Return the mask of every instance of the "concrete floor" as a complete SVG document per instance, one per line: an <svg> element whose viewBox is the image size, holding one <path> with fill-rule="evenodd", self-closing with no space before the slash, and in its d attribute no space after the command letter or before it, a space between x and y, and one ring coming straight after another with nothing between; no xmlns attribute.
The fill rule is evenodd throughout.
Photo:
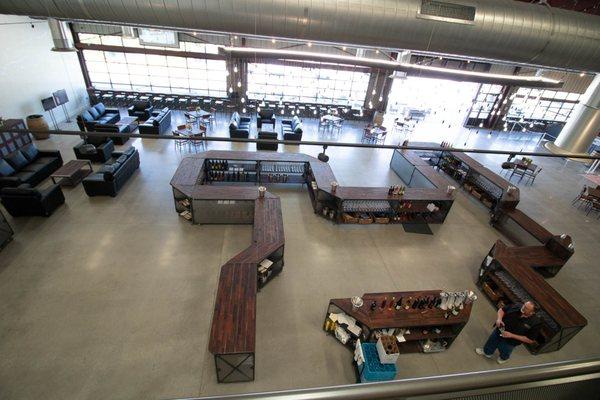
<svg viewBox="0 0 600 400"><path fill-rule="evenodd" d="M16 232L14 240L0 254L0 399L44 398L49 399L86 399L173 398L354 383L351 353L321 330L328 299L378 291L434 289L479 291L474 284L479 264L500 234L489 226L487 210L475 200L460 193L444 225L433 225L434 236L405 233L401 226L334 225L313 215L306 189L299 186L276 186L269 189L281 196L286 238L286 269L258 294L256 380L250 383L216 384L213 356L206 350L217 280L221 265L251 242L251 226L193 226L175 214L169 180L185 153L176 152L171 141L138 139L128 142L140 150L141 166L117 197L87 198L81 185L64 191L67 202L49 218L8 218ZM521 185L522 200L520 208L556 233L569 233L574 238L576 253L551 284L587 318L590 324L560 351L532 357L524 348L517 348L508 367L600 355L599 303L595 298L600 280L598 269L600 221L569 205L584 183L582 164L539 158L534 159L545 168L532 187ZM398 378L423 376L500 368L495 362L475 355L473 348L483 343L496 316L493 306L481 295L474 307L470 321L452 347L445 353L401 355ZM402 183L388 167L392 151L328 148L333 170L341 185L374 186ZM535 149L536 138L523 139L476 135L461 128L451 131L424 124L411 136L418 139L464 141L471 147ZM42 148L60 148L65 159L73 158L72 146L78 138L56 136L38 144ZM362 125L350 122L337 140L359 141ZM495 171L505 156L477 156ZM254 145L210 144L209 149L255 149ZM310 120L305 136L307 140L324 138ZM285 150L317 154L321 149L307 146L285 146ZM226 136L224 117L210 135ZM387 144L403 140L401 133L389 134Z"/></svg>

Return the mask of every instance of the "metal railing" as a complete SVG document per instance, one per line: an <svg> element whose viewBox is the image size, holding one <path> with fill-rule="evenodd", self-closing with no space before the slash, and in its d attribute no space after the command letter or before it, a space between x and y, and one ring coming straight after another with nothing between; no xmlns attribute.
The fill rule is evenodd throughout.
<svg viewBox="0 0 600 400"><path fill-rule="evenodd" d="M481 154L514 155L530 156L552 158L564 158L588 160L599 160L600 156L571 154L567 153L552 153L509 150L498 150L465 148L432 146L394 145L363 143L337 142L317 141L306 141L282 140L218 137L205 137L194 137L194 141L213 142L252 143L256 143L313 146L368 148L373 149L391 149L433 151L459 152ZM160 140L181 140L183 136L128 133L104 132L89 132L62 130L49 130L39 131L28 129L24 130L20 129L8 129L0 127L0 132L29 133L27 132L69 136L108 137L119 135L123 137Z"/></svg>
<svg viewBox="0 0 600 400"><path fill-rule="evenodd" d="M406 398L425 399L468 398L484 395L506 393L505 397L490 396L494 399L507 398L530 398L534 399L573 398L574 394L583 394L591 389L597 391L600 380L600 357L494 370L425 377L406 379L376 383L370 383L269 392L190 398L189 400L215 400L219 399L234 400L260 399L281 400L333 400L402 399ZM527 392L540 390L545 392L543 397ZM565 390L570 392L569 397L564 397ZM553 392L560 396L552 397Z"/></svg>

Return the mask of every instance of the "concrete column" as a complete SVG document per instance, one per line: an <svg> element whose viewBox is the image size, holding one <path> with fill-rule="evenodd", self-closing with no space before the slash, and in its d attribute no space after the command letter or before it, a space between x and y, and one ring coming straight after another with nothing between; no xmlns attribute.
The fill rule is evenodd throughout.
<svg viewBox="0 0 600 400"><path fill-rule="evenodd" d="M547 142L546 147L551 151L555 153L566 153L579 154L586 153L592 143L597 136L600 129L600 74L597 74L585 93L580 102L574 109L569 119L554 143Z"/></svg>

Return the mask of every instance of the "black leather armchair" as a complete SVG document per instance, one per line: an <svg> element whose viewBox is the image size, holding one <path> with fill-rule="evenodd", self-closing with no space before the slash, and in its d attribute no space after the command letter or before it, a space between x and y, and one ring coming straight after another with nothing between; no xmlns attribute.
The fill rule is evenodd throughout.
<svg viewBox="0 0 600 400"><path fill-rule="evenodd" d="M49 216L61 205L66 201L59 185L55 185L43 190L32 188L29 184L24 184L12 189L8 187L0 189L0 200L8 212L14 217L23 216Z"/></svg>
<svg viewBox="0 0 600 400"><path fill-rule="evenodd" d="M111 154L114 150L114 144L112 140L105 137L89 137L78 144L73 148L76 158L79 159L88 160L92 162L97 162L104 163L110 158Z"/></svg>
<svg viewBox="0 0 600 400"><path fill-rule="evenodd" d="M250 129L250 118L246 117L241 117L238 112L234 112L231 118L229 128L231 138L248 138Z"/></svg>
<svg viewBox="0 0 600 400"><path fill-rule="evenodd" d="M135 101L132 106L128 107L128 112L129 116L136 117L141 121L145 121L150 118L153 110L152 104L148 101Z"/></svg>
<svg viewBox="0 0 600 400"><path fill-rule="evenodd" d="M262 127L262 124L270 124L274 127L272 128L275 129L275 122L276 124L275 114L274 110L270 110L266 109L268 110L262 110L258 113L257 118L257 128L259 131Z"/></svg>
<svg viewBox="0 0 600 400"><path fill-rule="evenodd" d="M277 140L278 136L276 132L263 131L259 131L257 137L259 139L273 140ZM260 143L259 141L256 145L257 150L270 150L277 151L278 149L278 143Z"/></svg>
<svg viewBox="0 0 600 400"><path fill-rule="evenodd" d="M113 152L112 157L101 169L85 178L82 183L84 187L86 194L91 197L96 196L110 196L115 197L128 180L139 167L140 162L139 153L134 147L132 147L123 152Z"/></svg>
<svg viewBox="0 0 600 400"><path fill-rule="evenodd" d="M103 103L99 103L91 107L86 110L76 118L79 127L81 131L95 131L95 124L114 124L120 120L120 114L118 109L110 109L105 107Z"/></svg>

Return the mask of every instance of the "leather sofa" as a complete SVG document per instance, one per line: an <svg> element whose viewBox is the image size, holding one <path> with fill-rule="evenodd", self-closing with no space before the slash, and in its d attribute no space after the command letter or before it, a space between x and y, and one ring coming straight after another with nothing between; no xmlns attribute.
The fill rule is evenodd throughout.
<svg viewBox="0 0 600 400"><path fill-rule="evenodd" d="M262 127L262 124L270 124L274 127L272 128L275 129L275 122L276 124L275 114L274 110L270 110L266 109L268 110L262 110L258 113L257 118L257 128L259 131Z"/></svg>
<svg viewBox="0 0 600 400"><path fill-rule="evenodd" d="M151 117L143 123L138 126L140 134L153 134L160 135L170 130L171 122L171 110L168 108L164 108L159 111L153 111Z"/></svg>
<svg viewBox="0 0 600 400"><path fill-rule="evenodd" d="M96 124L95 131L98 132L111 132L116 135L110 137L114 145L122 145L126 143L130 138L119 134L130 132L129 125L102 124Z"/></svg>
<svg viewBox="0 0 600 400"><path fill-rule="evenodd" d="M290 140L301 141L303 132L302 123L299 117L295 116L290 120L281 120L281 129L284 140Z"/></svg>
<svg viewBox="0 0 600 400"><path fill-rule="evenodd" d="M277 140L278 136L276 132L264 131L259 131L257 137L259 139L273 140ZM256 146L257 150L270 150L277 151L278 149L278 143L256 143Z"/></svg>
<svg viewBox="0 0 600 400"><path fill-rule="evenodd" d="M120 120L120 115L118 109L110 109L105 107L103 103L99 103L86 110L76 118L80 131L95 131L96 124L114 124Z"/></svg>
<svg viewBox="0 0 600 400"><path fill-rule="evenodd" d="M150 118L153 110L152 104L148 101L135 101L132 106L128 107L128 112L129 116L136 117L141 121L145 121Z"/></svg>
<svg viewBox="0 0 600 400"><path fill-rule="evenodd" d="M127 181L139 167L140 160L138 151L133 146L123 152L113 152L112 157L105 165L96 172L83 179L82 184L87 195L91 197L96 196L110 196L115 197Z"/></svg>
<svg viewBox="0 0 600 400"><path fill-rule="evenodd" d="M50 216L60 205L64 204L65 199L59 184L55 184L45 189L39 189L33 188L28 184L23 184L18 187L7 187L0 189L0 201L6 209L13 217L26 216Z"/></svg>
<svg viewBox="0 0 600 400"><path fill-rule="evenodd" d="M234 112L230 120L229 129L231 138L248 138L250 129L250 118L246 117L241 117L238 112Z"/></svg>
<svg viewBox="0 0 600 400"><path fill-rule="evenodd" d="M86 160L93 162L105 163L110 158L111 154L114 150L114 144L111 139L104 137L88 137L73 148L76 158Z"/></svg>
<svg viewBox="0 0 600 400"><path fill-rule="evenodd" d="M16 187L26 183L35 186L51 175L55 171L63 165L63 161L59 151L39 151L33 142L0 159L0 188L5 187Z"/></svg>

